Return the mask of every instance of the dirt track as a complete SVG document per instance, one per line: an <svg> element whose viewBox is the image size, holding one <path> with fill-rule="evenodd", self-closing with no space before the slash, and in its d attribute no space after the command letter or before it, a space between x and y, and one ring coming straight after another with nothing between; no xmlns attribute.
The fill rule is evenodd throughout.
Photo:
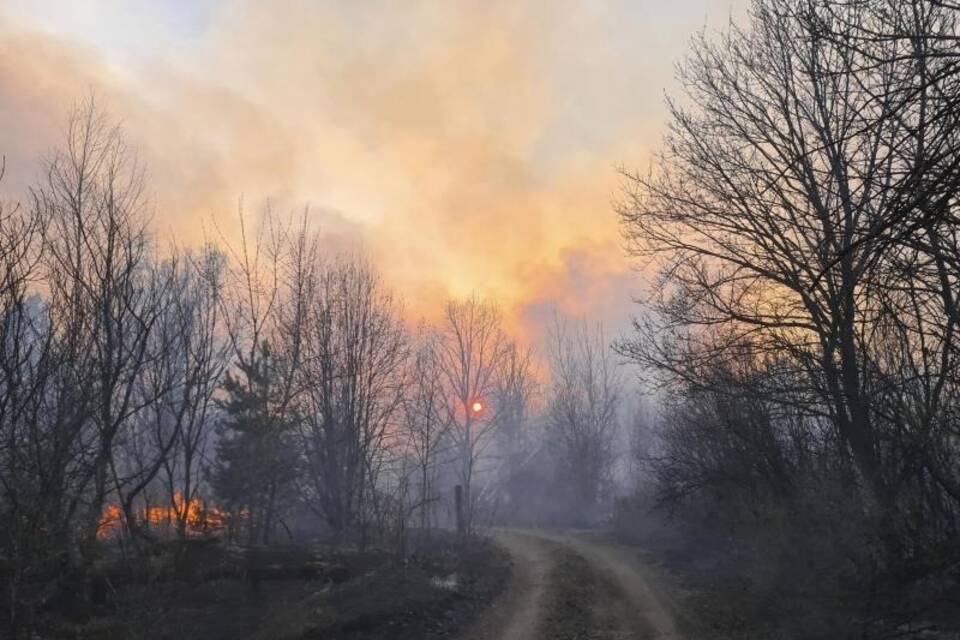
<svg viewBox="0 0 960 640"><path fill-rule="evenodd" d="M636 550L618 544L599 534L527 530L493 530L488 533L510 552L514 562L514 574L509 588L482 617L478 624L463 636L463 640L540 640L560 638L609 639L680 639L676 622L679 608L672 587L642 562Z"/></svg>

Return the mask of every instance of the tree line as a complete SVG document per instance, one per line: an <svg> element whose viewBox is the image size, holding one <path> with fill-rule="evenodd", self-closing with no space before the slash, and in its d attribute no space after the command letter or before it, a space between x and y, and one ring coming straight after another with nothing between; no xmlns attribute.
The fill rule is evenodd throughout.
<svg viewBox="0 0 960 640"><path fill-rule="evenodd" d="M480 521L538 509L539 494L531 491L530 478L545 479L553 494L572 496L581 512L595 518L609 494L613 438L622 391L600 333L581 320L558 318L545 368L531 350L510 338L496 304L476 297L448 302L437 322L412 325L401 301L364 256L331 253L303 216L284 220L268 214L253 225L241 213L237 243L221 237L195 248L163 247L150 229L153 207L146 196L145 172L119 128L91 98L78 106L68 120L63 143L44 163L41 177L23 202L4 201L0 217L0 585L8 623L26 620L68 575L86 571L118 550L131 562L157 551L166 539L215 534L240 545L295 540L305 524L343 544L407 543L407 528L452 527L454 486L462 487L459 523L466 534ZM566 505L549 517L566 517Z"/></svg>

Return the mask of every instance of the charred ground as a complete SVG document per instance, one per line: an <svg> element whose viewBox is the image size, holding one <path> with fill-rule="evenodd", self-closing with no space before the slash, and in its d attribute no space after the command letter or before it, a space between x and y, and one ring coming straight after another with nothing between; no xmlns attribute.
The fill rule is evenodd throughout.
<svg viewBox="0 0 960 640"><path fill-rule="evenodd" d="M216 640L235 638L304 640L314 638L359 640L448 638L467 626L504 587L511 571L506 553L488 541L477 540L464 549L454 536L434 533L428 549L416 552L403 559L383 549L358 550L347 547L281 545L263 548L229 548L215 540L170 544L133 569L119 559L103 562L88 573L61 581L62 587L45 598L36 627L39 637L55 639L68 638L151 640L197 638Z"/></svg>

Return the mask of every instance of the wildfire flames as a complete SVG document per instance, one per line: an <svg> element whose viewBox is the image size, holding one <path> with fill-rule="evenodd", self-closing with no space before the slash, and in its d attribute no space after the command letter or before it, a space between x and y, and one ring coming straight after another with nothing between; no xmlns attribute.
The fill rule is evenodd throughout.
<svg viewBox="0 0 960 640"><path fill-rule="evenodd" d="M173 497L172 505L143 508L137 511L136 516L138 523L152 528L174 530L181 517L185 520L187 536L202 536L217 532L225 526L227 514L214 507L209 507L197 498L186 502L178 491ZM99 524L97 537L104 539L115 537L122 532L124 525L124 515L120 506L112 504L105 508Z"/></svg>

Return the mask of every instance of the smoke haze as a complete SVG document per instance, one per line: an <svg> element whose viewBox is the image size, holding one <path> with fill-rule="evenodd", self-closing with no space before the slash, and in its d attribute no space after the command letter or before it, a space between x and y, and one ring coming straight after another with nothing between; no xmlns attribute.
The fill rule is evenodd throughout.
<svg viewBox="0 0 960 640"><path fill-rule="evenodd" d="M65 112L90 91L121 121L147 166L157 231L191 244L210 234L212 220L230 235L239 198L254 212L268 199L280 213L310 206L311 216L337 247L360 248L371 255L415 315L434 316L445 299L475 292L501 301L516 332L532 337L551 307L599 316L616 328L630 315L628 293L638 287L623 256L611 202L619 187L616 166L644 167L662 132L664 91L672 89L672 67L696 29L721 27L742 3L716 0L685 3L467 2L463 3L217 2L132 3L103 0L96 2L13 2L0 12L0 123L8 165L6 194L22 197L38 170L37 160L58 140Z"/></svg>

